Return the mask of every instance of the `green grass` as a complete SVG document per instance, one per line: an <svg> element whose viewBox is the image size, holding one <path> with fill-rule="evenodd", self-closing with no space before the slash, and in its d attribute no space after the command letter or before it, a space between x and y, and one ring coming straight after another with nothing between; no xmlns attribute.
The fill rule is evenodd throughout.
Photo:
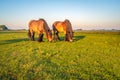
<svg viewBox="0 0 120 80"><path fill-rule="evenodd" d="M101 32L103 33L97 32L75 32L74 35L74 42L65 42L64 39L64 34L59 34L62 39L62 41L53 42L51 43L46 40L46 38L44 38L44 42L38 43L40 42L34 41L29 41L26 31L1 31L0 34L0 80L70 80L68 79L77 80L120 80L120 33L118 32Z"/></svg>

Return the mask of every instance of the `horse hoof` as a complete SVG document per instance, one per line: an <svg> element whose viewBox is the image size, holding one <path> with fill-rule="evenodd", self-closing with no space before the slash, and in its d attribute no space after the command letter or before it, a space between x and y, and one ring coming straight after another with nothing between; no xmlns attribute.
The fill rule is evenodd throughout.
<svg viewBox="0 0 120 80"><path fill-rule="evenodd" d="M70 42L73 42L73 40L70 40Z"/></svg>

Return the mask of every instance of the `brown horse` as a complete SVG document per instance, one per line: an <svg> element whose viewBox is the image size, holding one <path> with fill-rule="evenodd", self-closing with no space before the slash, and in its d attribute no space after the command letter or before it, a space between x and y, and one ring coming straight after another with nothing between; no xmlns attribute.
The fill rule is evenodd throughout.
<svg viewBox="0 0 120 80"><path fill-rule="evenodd" d="M62 21L57 21L53 23L53 28L54 36L54 40L60 40L58 33L60 32L64 32L65 36L65 41L69 41L72 42L73 40L73 33L72 26L69 20L66 19L65 21L61 22Z"/></svg>
<svg viewBox="0 0 120 80"><path fill-rule="evenodd" d="M47 40L48 39L51 43L52 39L52 33L49 27L48 26L47 22L43 19L38 19L40 20L31 20L29 23L29 29L28 34L29 38L33 41L36 40L34 38L35 32L37 32L39 36L38 41L41 42L43 41L43 34L46 33Z"/></svg>

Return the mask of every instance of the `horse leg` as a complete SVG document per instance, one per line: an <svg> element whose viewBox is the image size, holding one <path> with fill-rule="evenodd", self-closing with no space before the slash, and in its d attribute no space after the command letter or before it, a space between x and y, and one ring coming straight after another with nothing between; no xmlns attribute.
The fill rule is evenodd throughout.
<svg viewBox="0 0 120 80"><path fill-rule="evenodd" d="M30 39L31 41L31 33L29 29L28 31L28 36Z"/></svg>
<svg viewBox="0 0 120 80"><path fill-rule="evenodd" d="M60 42L60 38L57 32L57 40L59 40Z"/></svg>
<svg viewBox="0 0 120 80"><path fill-rule="evenodd" d="M56 31L53 26L54 38L55 42L56 40Z"/></svg>
<svg viewBox="0 0 120 80"><path fill-rule="evenodd" d="M65 41L69 41L68 38L68 34L66 32L65 37Z"/></svg>
<svg viewBox="0 0 120 80"><path fill-rule="evenodd" d="M43 34L39 34L38 42L43 42Z"/></svg>
<svg viewBox="0 0 120 80"><path fill-rule="evenodd" d="M59 35L58 37L58 32L54 25L53 26L54 38L55 41L60 40Z"/></svg>
<svg viewBox="0 0 120 80"><path fill-rule="evenodd" d="M34 38L34 34L36 33L32 32L31 35L31 40L34 41L35 39Z"/></svg>
<svg viewBox="0 0 120 80"><path fill-rule="evenodd" d="M56 39L57 35L55 33L54 35L54 39L56 42L57 37Z"/></svg>
<svg viewBox="0 0 120 80"><path fill-rule="evenodd" d="M31 36L31 40L34 41L35 40L34 37L35 33L33 32Z"/></svg>
<svg viewBox="0 0 120 80"><path fill-rule="evenodd" d="M60 39L58 33L55 33L54 35L54 39L55 41L59 41Z"/></svg>
<svg viewBox="0 0 120 80"><path fill-rule="evenodd" d="M56 41L60 40L58 33L60 33L56 30L54 30L54 40Z"/></svg>

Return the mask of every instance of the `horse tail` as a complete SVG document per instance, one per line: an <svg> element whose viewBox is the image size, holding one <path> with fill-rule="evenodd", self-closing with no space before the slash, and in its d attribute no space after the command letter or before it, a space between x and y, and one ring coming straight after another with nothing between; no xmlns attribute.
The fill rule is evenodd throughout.
<svg viewBox="0 0 120 80"><path fill-rule="evenodd" d="M28 37L31 38L30 28L28 31Z"/></svg>

